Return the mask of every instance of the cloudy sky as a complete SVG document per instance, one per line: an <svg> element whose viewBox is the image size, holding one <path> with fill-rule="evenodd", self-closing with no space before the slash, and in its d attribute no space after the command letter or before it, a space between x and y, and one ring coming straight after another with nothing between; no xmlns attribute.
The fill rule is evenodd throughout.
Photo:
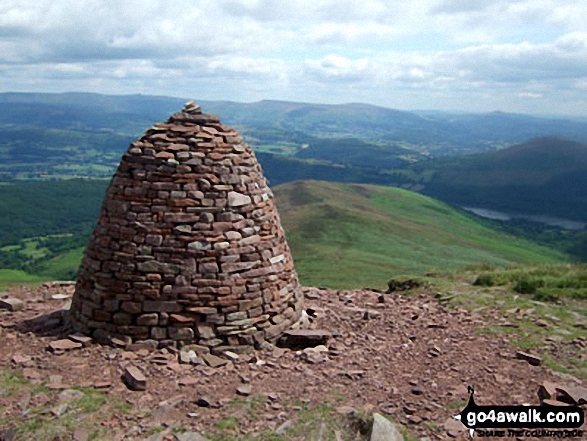
<svg viewBox="0 0 587 441"><path fill-rule="evenodd" d="M429 109L587 115L587 3L575 0L160 0L0 0L0 91L42 92L84 91L117 94L143 93L211 100L253 101L271 99L328 103L363 102L401 109Z"/></svg>

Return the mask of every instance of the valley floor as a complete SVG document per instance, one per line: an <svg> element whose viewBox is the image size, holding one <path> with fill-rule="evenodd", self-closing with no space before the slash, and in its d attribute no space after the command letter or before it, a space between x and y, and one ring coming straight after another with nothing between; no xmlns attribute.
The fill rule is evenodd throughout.
<svg viewBox="0 0 587 441"><path fill-rule="evenodd" d="M58 439L154 440L175 439L172 434L197 432L213 440L355 439L358 427L348 424L348 414L383 413L404 427L407 440L467 439L468 435L451 420L467 403L467 386L474 386L477 404L539 404L537 392L543 382L548 381L567 386L586 386L587 334L582 317L568 323L540 314L549 306L505 293L502 288L484 289L481 297L494 296L493 304L460 306L458 296L477 288L464 281L455 284L454 293L440 295L430 286L413 290L409 295L387 294L368 290L338 291L304 288L307 311L313 319L312 327L332 332L326 352L273 348L246 355L217 368L204 365L179 364L177 351L116 348L94 344L62 353L47 351L49 343L68 336L59 319L68 299L51 298L56 294L72 295L72 286L48 285L44 288L14 288L9 295L25 300L25 309L16 312L0 311L0 436L13 428L19 439L49 440ZM139 367L147 378L146 391L130 392L120 378L128 363ZM545 361L537 367L515 356L521 348Z"/></svg>

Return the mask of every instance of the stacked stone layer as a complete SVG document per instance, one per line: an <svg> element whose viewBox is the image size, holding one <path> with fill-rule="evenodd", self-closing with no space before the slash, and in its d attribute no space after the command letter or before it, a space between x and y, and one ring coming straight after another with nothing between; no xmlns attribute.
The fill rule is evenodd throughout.
<svg viewBox="0 0 587 441"><path fill-rule="evenodd" d="M182 112L174 114L166 123L156 124L139 140L131 144L109 186L99 219L86 250L80 269L70 313L71 320L77 329L100 339L122 335L134 341L152 339L164 344L180 342L195 343L218 349L257 345L264 341L275 339L301 317L302 299L290 251L274 204L273 197L253 152L236 131L221 124L217 117L205 114L194 103L188 103Z"/></svg>

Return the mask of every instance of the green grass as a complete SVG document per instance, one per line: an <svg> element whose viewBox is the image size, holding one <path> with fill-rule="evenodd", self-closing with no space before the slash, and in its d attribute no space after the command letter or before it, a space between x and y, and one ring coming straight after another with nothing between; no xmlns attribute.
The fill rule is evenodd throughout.
<svg viewBox="0 0 587 441"><path fill-rule="evenodd" d="M566 255L502 233L498 233L475 221L473 217L448 205L419 194L397 188L354 184L338 184L316 181L300 181L276 187L275 192L279 211L302 283L311 286L326 286L337 289L367 287L385 288L388 279L398 275L420 275L430 272L455 270L475 263L502 266L517 262L524 263L560 262L567 259Z"/></svg>
<svg viewBox="0 0 587 441"><path fill-rule="evenodd" d="M228 416L223 418L216 423L216 428L220 430L235 430L238 425L238 420L236 417L232 416Z"/></svg>
<svg viewBox="0 0 587 441"><path fill-rule="evenodd" d="M84 248L80 247L59 255L43 263L37 273L41 277L48 279L71 280L75 277L84 252Z"/></svg>
<svg viewBox="0 0 587 441"><path fill-rule="evenodd" d="M44 257L48 254L49 250L41 246L41 242L33 237L32 239L27 239L23 240L24 245L24 249L20 252L27 257L32 259L36 259Z"/></svg>
<svg viewBox="0 0 587 441"><path fill-rule="evenodd" d="M255 434L251 433L239 435L239 424L246 423L246 420L255 421L260 421L263 417L258 415L267 402L267 397L262 395L249 397L245 399L237 399L230 402L210 433L205 433L206 437L212 441L283 441L293 439L335 441L340 437L345 441L355 440L359 430L365 436L372 415L361 409L351 415L344 415L337 412L337 407L345 404L340 401L341 391L334 389L325 391L325 400L309 404L298 400L281 403L285 407L296 406L300 408L290 417L291 423L281 435L270 429ZM396 423L397 427L402 433L407 441L413 441L417 440L406 428Z"/></svg>
<svg viewBox="0 0 587 441"><path fill-rule="evenodd" d="M21 270L4 269L0 269L0 289L6 289L12 286L24 284L33 284L41 282L45 280L43 277L38 276L29 274Z"/></svg>
<svg viewBox="0 0 587 441"><path fill-rule="evenodd" d="M517 293L530 295L537 300L548 301L557 300L564 298L587 299L587 266L578 264L569 264L565 265L550 265L514 266L503 269L488 269L481 273L473 283L478 286L497 286L512 285L512 289Z"/></svg>
<svg viewBox="0 0 587 441"><path fill-rule="evenodd" d="M450 307L464 308L471 311L480 311L503 318L504 322L515 325L514 327L497 324L487 324L477 329L475 334L494 335L507 335L507 339L520 349L534 353L539 348L544 348L546 339L555 336L562 340L557 353L539 352L546 366L559 372L570 373L579 377L587 378L587 362L581 359L582 353L567 344L585 335L585 331L575 326L579 322L587 322L587 299L577 294L582 292L580 287L587 273L587 265L555 264L541 264L539 265L517 265L501 268L479 267L477 271L473 268L450 274L439 275L431 280L431 290L451 298L446 304ZM548 291L548 284L568 286L559 290L559 296L554 301L536 300L536 294L523 294L516 291L520 278L531 277L544 283L544 289ZM480 279L484 282L477 283Z"/></svg>
<svg viewBox="0 0 587 441"><path fill-rule="evenodd" d="M51 441L57 439L71 439L71 433L78 428L82 428L88 431L90 440L103 439L111 439L105 428L99 422L111 419L114 412L120 417L128 414L132 410L130 405L120 398L111 396L91 388L75 388L82 393L80 397L67 402L67 405L59 416L52 415L50 411L55 408L58 402L57 397L59 391L49 389L41 385L35 385L24 378L20 370L5 370L0 375L0 401L7 400L15 401L41 393L47 394L50 399L49 403L28 408L26 415L10 416L0 413L0 427L11 427L16 430L18 439L32 439L40 441Z"/></svg>
<svg viewBox="0 0 587 441"><path fill-rule="evenodd" d="M473 264L502 267L515 263L544 263L566 261L566 255L521 239L497 232L475 220L473 216L425 196L397 188L354 184L340 184L317 181L299 181L276 187L275 192L281 217L302 284L313 286L326 286L337 289L369 287L385 289L387 280L400 275L421 275L426 273L451 271ZM76 248L62 249L53 257L46 256L30 267L20 267L32 275L28 277L24 271L0 274L0 286L50 279L70 279L74 277L83 253L82 242L72 240L71 246ZM70 197L70 203L82 197L85 191L96 199L96 207L89 209L89 203L78 213L71 207L71 216L59 231L62 219L55 214L46 219L46 236L83 230L89 232L101 197L104 183L73 181L67 185L61 183L48 185L62 191L76 187L75 198ZM42 254L45 244L22 238L27 255ZM17 187L39 194L47 190L31 183ZM24 232L14 231L12 237L20 237ZM18 207L12 205L10 209L18 211ZM82 191L77 191L84 186L89 187Z"/></svg>

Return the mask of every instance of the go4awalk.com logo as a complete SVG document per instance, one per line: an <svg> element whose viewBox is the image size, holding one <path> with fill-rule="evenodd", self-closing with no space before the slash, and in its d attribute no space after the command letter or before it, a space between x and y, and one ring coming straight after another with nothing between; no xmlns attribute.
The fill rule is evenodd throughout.
<svg viewBox="0 0 587 441"><path fill-rule="evenodd" d="M578 429L584 424L584 410L577 406L567 406L563 407L543 405L539 406L480 406L475 403L474 396L474 388L468 387L469 399L467 405L459 414L454 417L467 427L471 438L476 434L482 437L515 437L560 438L583 438L584 432Z"/></svg>

